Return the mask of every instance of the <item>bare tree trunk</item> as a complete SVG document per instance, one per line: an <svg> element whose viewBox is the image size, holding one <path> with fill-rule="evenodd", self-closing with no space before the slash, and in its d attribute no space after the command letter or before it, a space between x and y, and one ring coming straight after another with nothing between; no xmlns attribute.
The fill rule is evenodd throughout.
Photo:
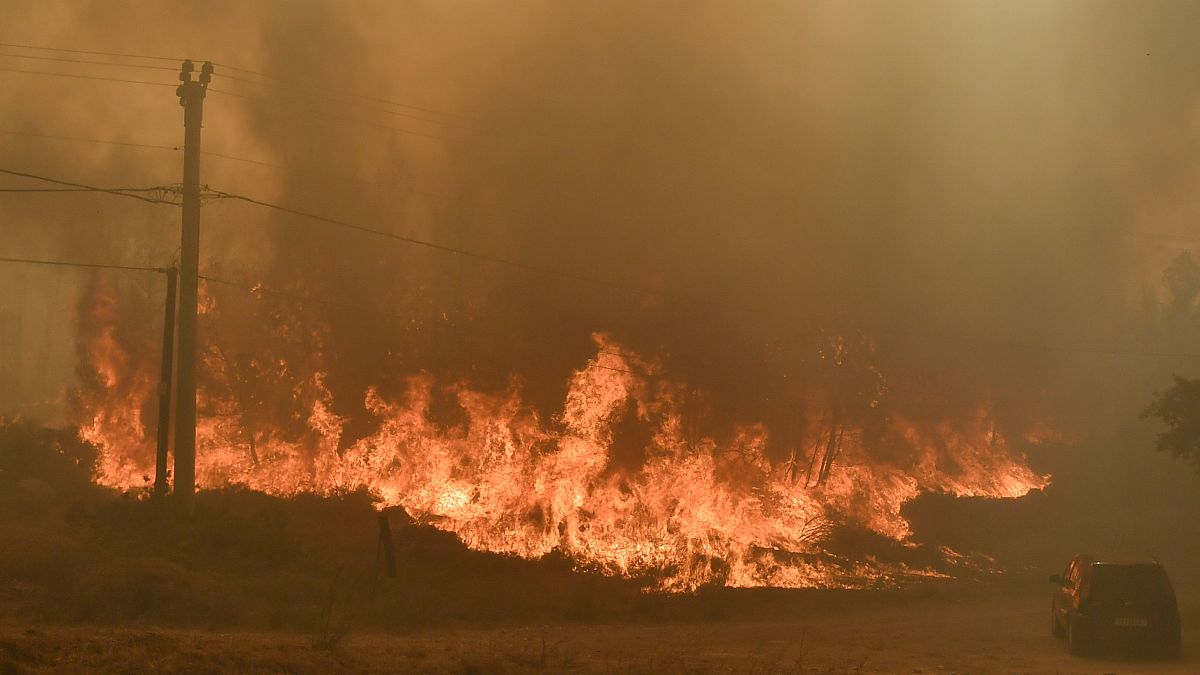
<svg viewBox="0 0 1200 675"><path fill-rule="evenodd" d="M842 429L840 422L838 411L838 407L834 406L832 410L830 424L829 434L820 469L817 481L818 486L824 484L832 468L834 460L840 448L842 436Z"/></svg>

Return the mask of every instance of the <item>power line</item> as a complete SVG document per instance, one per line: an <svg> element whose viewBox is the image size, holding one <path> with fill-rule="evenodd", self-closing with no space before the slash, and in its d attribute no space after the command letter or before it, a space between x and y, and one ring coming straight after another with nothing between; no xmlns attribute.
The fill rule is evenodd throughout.
<svg viewBox="0 0 1200 675"><path fill-rule="evenodd" d="M0 188L0 193L67 193L90 192L127 193L128 192L157 192L166 189L159 187L151 187L149 188L106 188L102 189L96 188Z"/></svg>
<svg viewBox="0 0 1200 675"><path fill-rule="evenodd" d="M618 282L604 280L555 269L445 245L320 215L311 213L237 194L221 191L213 191L212 195L217 198L236 200L297 216L375 236L391 239L465 257L520 269L536 273L575 280L602 286L635 290L653 296L660 296L665 294Z"/></svg>
<svg viewBox="0 0 1200 675"><path fill-rule="evenodd" d="M153 60L170 61L182 61L183 59L171 57L141 55L137 54L83 50L16 43L10 43L0 42L0 47L17 48L68 53L126 58L137 58Z"/></svg>
<svg viewBox="0 0 1200 675"><path fill-rule="evenodd" d="M175 84L137 80L87 75L46 71L39 71L0 67L0 72L4 72L61 77L90 80L115 82L145 85L173 87L178 86Z"/></svg>
<svg viewBox="0 0 1200 675"><path fill-rule="evenodd" d="M444 192L419 189L413 186L412 180L397 179L391 182L371 181L337 172L301 166L283 164L212 152L202 151L201 155L218 159L244 163L277 170L299 174L307 174L311 177L375 187L392 189L402 187L413 193L441 200L452 201L457 198Z"/></svg>
<svg viewBox="0 0 1200 675"><path fill-rule="evenodd" d="M157 70L174 71L178 69L172 67L137 64L126 64L80 59L74 59L44 56L22 55L16 54L0 53L0 57L67 63L75 63L80 64L130 68L150 70Z"/></svg>
<svg viewBox="0 0 1200 675"><path fill-rule="evenodd" d="M216 152L200 151L202 156L299 173L305 173L326 179L330 179L382 188L393 188L404 185L411 186L410 182L402 180L391 182L371 181L325 170L266 161ZM0 134L63 141L123 146L144 149L166 150L176 152L181 150L180 146L139 143L31 132L0 129ZM455 198L446 193L410 188L412 192L439 199L451 200Z"/></svg>
<svg viewBox="0 0 1200 675"><path fill-rule="evenodd" d="M285 169L289 169L289 167L282 165L265 161L229 155L215 152L201 151L200 155L211 157L262 166Z"/></svg>
<svg viewBox="0 0 1200 675"><path fill-rule="evenodd" d="M303 295L268 288L261 284L249 285L209 275L200 275L199 278L208 282L229 286L254 294L269 294L305 302L316 302L394 318L406 319L411 318L386 312L375 308L326 298ZM1109 350L1063 346L1026 344L984 340L983 342L1011 347L1047 351L1087 353L1120 356L1141 356L1163 358L1200 358L1200 354L1155 352L1136 350ZM0 257L0 262L17 263L67 267L167 273L168 268L158 267L110 264L8 257ZM982 342L973 338L939 335L931 337L962 342ZM631 371L596 365L609 370L631 373ZM600 353L623 354L601 350ZM895 331L878 331L885 333Z"/></svg>
<svg viewBox="0 0 1200 675"><path fill-rule="evenodd" d="M33 259L9 257L0 257L0 262L32 264L38 265L83 268L105 269L129 271L138 271L166 273L169 268L142 266L122 265L55 260Z"/></svg>
<svg viewBox="0 0 1200 675"><path fill-rule="evenodd" d="M254 294L268 294L306 302L316 301L322 303L389 317L405 319L410 318L361 305L308 295L302 295L271 289L260 284L250 285L207 275L200 275L199 278L208 282L229 286ZM1105 350L1064 346L1009 343L994 341L983 341L1006 346L1051 351L1065 351L1120 356L1143 356L1163 358L1200 358L1200 354L1155 352L1135 350ZM159 267L111 264L9 257L0 257L0 262L17 263L66 267L166 273L169 268ZM980 342L972 338L958 338L951 336L939 335L934 338L970 342ZM634 374L630 371L597 365L596 367ZM623 356L623 354L602 350L598 353L608 353Z"/></svg>
<svg viewBox="0 0 1200 675"><path fill-rule="evenodd" d="M399 133L441 141L449 140L447 137L413 130L363 118L313 111L297 107L293 107L288 110L275 113L281 115L293 115L299 113L310 118L327 121L345 122L373 127ZM0 67L0 72L58 77L87 80L170 87L175 87L177 84L132 79L47 71ZM270 102L268 98L209 87L208 92L246 100L265 101ZM377 111L387 114L398 114L386 111Z"/></svg>
<svg viewBox="0 0 1200 675"><path fill-rule="evenodd" d="M281 88L302 94L314 94L324 98L346 102L344 97L351 97L399 108L404 108L429 114L461 119L468 119L464 115L362 94L347 90L326 89L307 87L295 80L271 75L214 61L214 67L237 71L270 80L275 82L262 82L235 76L223 75L229 79L249 84L266 87ZM427 119L426 121L454 124L454 121ZM391 110L392 114L403 114Z"/></svg>
<svg viewBox="0 0 1200 675"><path fill-rule="evenodd" d="M80 192L101 192L135 199L149 203L160 204L173 204L175 202L163 199L147 197L127 191L123 191L119 188L104 188L21 172L8 169L0 168L0 173L37 180L79 189ZM168 186L160 186L155 188L134 188L139 191L162 191L169 192L173 189Z"/></svg>
<svg viewBox="0 0 1200 675"><path fill-rule="evenodd" d="M651 297L678 297L670 293L645 289L634 285L591 277L439 244L286 207L243 196L219 191L214 191L215 197L238 200L290 214L376 236L388 238L470 258L503 265L531 272L582 281L586 283L619 288L644 294ZM1200 353L1172 353L1130 349L1116 349L1025 343L961 336L922 334L913 331L883 327L862 326L862 328L873 333L973 344L987 344L1004 348L1019 350L1116 356L1132 356L1158 358L1200 358ZM702 301L730 309L739 309L715 300Z"/></svg>
<svg viewBox="0 0 1200 675"><path fill-rule="evenodd" d="M49 134L35 132L19 131L0 129L0 134L65 141L122 146L146 149L166 150L176 152L181 150L180 146L139 143ZM289 170L295 170L290 167L278 164L248 158L233 156L215 152L201 151L201 155L222 159ZM367 184L378 185L364 181L357 181Z"/></svg>
<svg viewBox="0 0 1200 675"><path fill-rule="evenodd" d="M591 284L636 291L652 297L672 295L667 293L645 289L629 284L600 279L427 241L333 218L311 213L237 194L214 190L209 196L222 199L231 199L371 235L399 241L465 257L541 274L576 280ZM938 339L963 343L990 344L1011 349L1120 356L1139 356L1159 358L1200 358L1200 354L1169 353L1138 350L1093 348L1021 343L965 337L941 335L931 336L918 334L912 331L874 327L864 327L875 333ZM137 199L151 203L175 204L171 201L149 198L116 188L101 188L0 168L1 173L59 184L86 192L101 192ZM157 188L133 188L137 190L171 190L166 186Z"/></svg>
<svg viewBox="0 0 1200 675"><path fill-rule="evenodd" d="M182 62L184 58L101 51L82 50L29 44L0 42L0 47L36 50L95 56L104 56L122 58L135 58L173 62ZM319 93L323 95L340 94L397 107L410 109L436 115L464 119L461 114L424 107L348 91L326 90L306 88L309 92ZM295 90L299 83L294 80L279 77L227 63L213 61L215 67L280 82L280 85L255 81L244 78L227 77L255 85L276 87L285 86ZM173 68L158 66L167 70L175 70Z"/></svg>
<svg viewBox="0 0 1200 675"><path fill-rule="evenodd" d="M327 121L337 121L353 123L441 141L448 140L447 137L412 130L358 117L347 116L312 110L300 107L293 107L286 110L276 111L270 111L275 114L290 117L298 114L314 119L321 119ZM249 100L272 102L272 100L264 97L238 93L210 87L207 92Z"/></svg>
<svg viewBox="0 0 1200 675"><path fill-rule="evenodd" d="M398 180L391 182L372 181L343 174L314 168L283 164L209 151L200 151L202 156L208 157L297 173L305 173L326 180L333 180L381 188L394 188L403 186L413 193L441 200L454 201L455 197L446 193L415 188L410 181ZM137 143L32 132L0 129L0 134L64 141L122 146L144 149L166 150L176 152L182 149L178 146Z"/></svg>
<svg viewBox="0 0 1200 675"><path fill-rule="evenodd" d="M392 187L405 184L405 180L392 183L376 182L330 172L208 151L201 151L201 155L226 160L300 173L312 173L343 181L376 187ZM0 134L57 140L161 150L177 152L181 150L180 146L140 143L41 133L37 132L0 129ZM1188 243L1200 242L1200 237L1190 237L1158 232L1145 232L1110 231L1099 234L1105 236ZM451 200L455 197L445 193L413 189L415 193L441 199Z"/></svg>
<svg viewBox="0 0 1200 675"><path fill-rule="evenodd" d="M223 80L228 80L255 85L280 88L285 95L306 101L311 101L312 96L353 107L361 110L380 113L430 123L448 125L455 125L459 122L447 119L437 119L408 112L404 112L352 101L344 96L337 96L314 90L308 90L287 84L277 84L256 81L223 72L220 76ZM257 98L248 94L231 92L222 90L217 93L247 98Z"/></svg>
<svg viewBox="0 0 1200 675"><path fill-rule="evenodd" d="M346 175L339 173L299 166L283 164L214 152L202 151L201 155L214 158L243 163L290 172L310 174L325 179L329 179L383 188L393 188L403 185L408 185L408 181L398 180L390 183L370 181ZM412 192L440 199L453 199L450 195L438 192L410 188Z"/></svg>
<svg viewBox="0 0 1200 675"><path fill-rule="evenodd" d="M46 134L37 132L8 130L0 129L1 134L58 140L90 143L153 149L159 149L175 151L181 150L178 146L174 146L150 144L108 140Z"/></svg>
<svg viewBox="0 0 1200 675"><path fill-rule="evenodd" d="M139 143L49 134L35 132L0 129L0 134L57 140L133 147L137 148L167 150L177 152L181 150L181 146ZM201 154L206 156L247 163L291 170L291 167L264 161L212 152L202 151Z"/></svg>
<svg viewBox="0 0 1200 675"><path fill-rule="evenodd" d="M633 285L579 275L564 271L444 245L274 204L242 195L213 190L210 195L216 198L236 200L364 233L391 239L469 258L503 265L532 272L577 280L593 284L638 291L651 296L666 296L671 294L643 289ZM863 327L875 333L939 339L957 342L992 344L1004 347L1026 350L1125 356L1141 356L1161 358L1200 358L1200 354L1155 352L1142 350L1093 348L1011 342L959 336L938 335L934 336L922 335L911 331L873 327ZM131 192L141 191L172 190L167 186L148 188L102 188L1 168L1 173L67 186L73 190L46 190L58 192L101 192L137 199L151 203L175 204L165 200L148 198ZM209 279L217 283L238 284L226 280ZM30 192L43 190L21 189L12 191ZM40 262L21 259L12 259L17 262ZM113 266L120 269L125 266Z"/></svg>

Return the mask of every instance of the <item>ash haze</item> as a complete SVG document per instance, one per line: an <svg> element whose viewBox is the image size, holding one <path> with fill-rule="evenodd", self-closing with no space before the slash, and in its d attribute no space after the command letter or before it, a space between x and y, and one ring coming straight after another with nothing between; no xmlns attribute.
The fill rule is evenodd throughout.
<svg viewBox="0 0 1200 675"><path fill-rule="evenodd" d="M299 2L6 0L0 14L0 150L0 168L104 187L160 186L181 180L182 115L175 92L177 61L29 50L20 44L215 62L205 109L201 182L209 187L472 254L460 255L220 198L203 203L201 274L236 283L202 286L201 342L217 355L201 363L201 388L230 380L255 393L249 438L299 440L314 386L343 425L338 453L378 438L380 421L363 410L368 391L400 399L415 378L432 378L430 415L438 428L464 424L460 392L519 392L548 428L562 421L573 373L597 356L597 338L690 393L687 423L719 445L759 428L771 463L807 455L830 415L859 430L867 461L914 463L890 422L901 417L926 433L986 418L1027 472L1028 489L1053 480L1004 517L996 505L959 512L933 498L903 502L918 541L989 551L1017 565L1058 567L1086 548L1158 555L1182 577L1196 577L1200 477L1153 449L1153 425L1138 418L1156 390L1200 370L1200 317L1193 255L1200 256L1199 5L1193 2L937 1L913 2ZM0 264L0 418L85 426L101 379L95 344L119 343L146 426L153 427L163 288L158 274ZM179 257L179 209L98 194L0 193L0 256L163 267ZM649 432L620 409L611 438L613 464L631 472L645 463ZM292 370L266 382L257 363L278 361ZM3 174L0 187L42 185ZM1006 517L1002 534L979 526Z"/></svg>
<svg viewBox="0 0 1200 675"><path fill-rule="evenodd" d="M876 343L889 372L945 386L980 386L1010 405L1061 387L1065 375L1109 366L1104 356L1011 348L1006 344L1125 349L1119 327L1172 258L1190 244L1196 109L1186 67L1192 58L1189 3L1157 3L1153 12L1107 3L924 3L919 7L801 3L675 3L590 6L556 3L232 3L180 8L154 3L13 3L7 9L10 39L68 40L77 47L212 59L295 80L297 86L264 88L218 75L206 111L204 182L221 189L603 282L556 279L349 233L224 202L206 208L203 267L251 281L295 282L403 315L439 336L419 348L448 367L559 378L589 349L588 332L604 330L657 357L686 379L747 403L742 416L783 395L782 375L799 375L822 333L862 332ZM179 116L170 89L5 72L6 130L176 147L180 142ZM7 199L5 251L160 264L177 248L172 210L97 199ZM70 315L47 310L68 305L79 280L59 272L8 268L5 341L10 355L42 348L41 363L5 358L5 372L22 386L7 389L4 407L55 416L57 391L71 383L69 370L44 378L43 363L71 361ZM102 183L161 184L178 179L179 153L5 134L3 156L16 168ZM348 384L376 375L389 343L413 341L405 325L340 315L331 317L339 345L362 361L338 364ZM380 115L363 99L309 93L353 91L438 111ZM11 68L50 71L56 63L4 57ZM172 72L112 69L111 75L138 74L170 84Z"/></svg>

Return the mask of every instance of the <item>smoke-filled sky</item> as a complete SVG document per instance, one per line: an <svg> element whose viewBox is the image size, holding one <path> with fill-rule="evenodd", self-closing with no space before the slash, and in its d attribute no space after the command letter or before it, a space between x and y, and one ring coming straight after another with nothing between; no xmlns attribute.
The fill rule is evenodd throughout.
<svg viewBox="0 0 1200 675"><path fill-rule="evenodd" d="M606 332L704 390L730 419L770 422L793 412L808 380L846 380L820 363L838 335L883 372L892 395L960 414L988 403L1027 422L1069 419L1096 404L1095 382L1127 382L1142 397L1167 374L1196 368L1183 349L1143 343L1129 324L1145 314L1144 296L1173 258L1194 245L1200 132L1195 33L1200 7L1191 2L616 2L104 2L8 0L0 34L2 42L217 62L205 109L202 182L219 189L536 268L532 270L439 252L229 200L204 206L202 268L208 275L302 294L302 323L322 327L320 362L348 409L359 408L363 387L424 369L497 387L519 373L536 403L560 401L567 374L588 358L592 332ZM173 62L0 47L0 167L108 187L163 185L180 181L182 126ZM130 304L126 330L154 346L162 281L153 274L81 271L0 265L0 412L60 419L74 384L80 299L98 276L110 277ZM2 194L0 255L142 265L170 264L178 249L178 209L101 195ZM213 290L221 311L203 330L252 354L262 341L251 296L229 286ZM17 54L161 66L160 71L18 58ZM13 71L59 72L160 83L149 85ZM1165 358L1108 352L1165 352ZM4 186L33 185L7 176Z"/></svg>

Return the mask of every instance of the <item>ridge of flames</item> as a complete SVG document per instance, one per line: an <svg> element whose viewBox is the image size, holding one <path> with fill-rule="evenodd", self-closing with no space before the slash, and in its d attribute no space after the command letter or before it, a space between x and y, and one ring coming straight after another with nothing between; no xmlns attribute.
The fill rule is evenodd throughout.
<svg viewBox="0 0 1200 675"><path fill-rule="evenodd" d="M560 416L546 421L523 401L518 383L499 394L481 393L459 383L452 390L466 420L447 428L430 420L436 380L426 373L409 378L404 394L393 400L368 387L363 406L378 424L376 431L343 448L345 418L333 413L332 396L320 371L306 378L292 396L303 404L306 430L299 440L280 433L247 434L236 403L201 389L200 408L212 411L197 428L197 481L202 489L238 485L284 497L305 493L332 495L367 489L381 509L398 505L417 520L454 533L470 548L535 559L558 550L584 568L630 577L653 577L660 590L683 591L714 583L737 587L862 587L899 576L939 576L938 571L839 559L825 547L834 526L853 524L905 544L913 534L900 509L924 491L974 497L1018 498L1049 483L1012 453L984 410L963 423L941 422L929 430L895 414L887 420L888 435L904 445L904 464L874 459L863 445L861 429L844 429L838 458L822 481L814 483L797 460L773 461L766 453L768 433L762 425L742 425L723 445L710 438L688 439L682 418L686 387L662 379L656 366L598 334L596 355L572 375ZM99 330L81 353L95 370L91 383L98 393L83 404L80 436L98 449L96 482L119 489L146 488L153 470L153 443L140 418L156 384L151 375L136 368L110 331ZM618 467L612 458L615 426L629 409L651 431L640 467ZM208 359L205 366L221 377L221 361ZM814 449L829 437L812 439Z"/></svg>

